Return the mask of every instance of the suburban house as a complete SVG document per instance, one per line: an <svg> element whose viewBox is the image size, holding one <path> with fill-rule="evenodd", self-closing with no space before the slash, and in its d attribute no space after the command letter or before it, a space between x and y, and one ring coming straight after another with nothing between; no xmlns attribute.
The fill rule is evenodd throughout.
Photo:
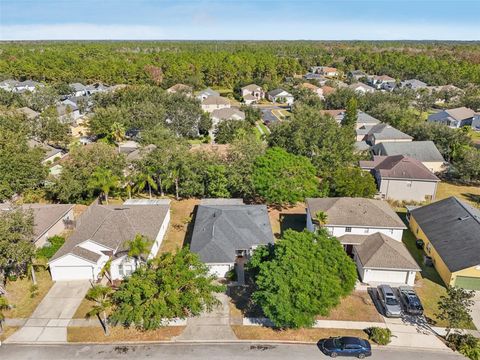
<svg viewBox="0 0 480 360"><path fill-rule="evenodd" d="M210 113L218 109L230 108L231 106L230 101L226 98L219 96L209 96L202 101L201 106L202 110L203 110Z"/></svg>
<svg viewBox="0 0 480 360"><path fill-rule="evenodd" d="M87 88L86 86L80 83L71 83L73 84L69 84L69 85L72 90L71 94L67 94L69 95L76 96L74 97L84 96L88 95Z"/></svg>
<svg viewBox="0 0 480 360"><path fill-rule="evenodd" d="M27 119L32 120L33 120L39 117L40 115L40 113L35 111L28 107L22 107L15 110L17 111L24 115Z"/></svg>
<svg viewBox="0 0 480 360"><path fill-rule="evenodd" d="M210 96L220 96L220 94L210 88L206 88L198 93L196 97L201 101L202 101L209 97Z"/></svg>
<svg viewBox="0 0 480 360"><path fill-rule="evenodd" d="M369 170L375 178L380 195L383 199L401 201L414 201L418 202L431 201L435 199L438 182L441 180L436 176L418 160L401 155L394 156L374 156L372 161L360 161L360 167L365 170Z"/></svg>
<svg viewBox="0 0 480 360"><path fill-rule="evenodd" d="M335 109L331 110L320 110L320 114L323 115L328 115L333 118L336 122L340 124L342 122L345 115L346 111L345 109Z"/></svg>
<svg viewBox="0 0 480 360"><path fill-rule="evenodd" d="M319 87L315 85L310 83L305 82L299 85L300 90L301 89L304 89L309 91L315 94L319 97L323 99L324 98L322 89Z"/></svg>
<svg viewBox="0 0 480 360"><path fill-rule="evenodd" d="M324 228L332 235L336 237L344 247L345 251L354 259L362 282L373 285L378 283L401 284L413 285L416 274L420 269L402 242L402 235L406 226L389 205L385 201L371 199L342 197L338 198L306 198L307 213L306 218L307 229L314 232L320 227ZM316 219L319 212L326 214L326 223L321 223Z"/></svg>
<svg viewBox="0 0 480 360"><path fill-rule="evenodd" d="M381 121L364 112L359 110L357 113L356 131L357 135L357 141L361 141L365 140L365 138L369 130L375 125L379 124ZM346 109L336 109L334 110L321 110L321 114L325 115L329 115L339 124L341 124L346 114Z"/></svg>
<svg viewBox="0 0 480 360"><path fill-rule="evenodd" d="M56 108L58 116L60 122L65 123L72 123L76 120L81 116L78 108L79 107L68 104L68 105L62 103L58 105L57 104Z"/></svg>
<svg viewBox="0 0 480 360"><path fill-rule="evenodd" d="M294 99L293 95L282 89L278 88L267 93L269 101L273 102L274 103L285 103L288 105L292 105L294 101Z"/></svg>
<svg viewBox="0 0 480 360"><path fill-rule="evenodd" d="M166 90L169 93L184 93L190 95L192 94L193 90L193 89L191 86L179 83L172 86Z"/></svg>
<svg viewBox="0 0 480 360"><path fill-rule="evenodd" d="M369 75L360 70L353 70L348 73L348 77L357 81L361 80L359 79L367 78L368 76Z"/></svg>
<svg viewBox="0 0 480 360"><path fill-rule="evenodd" d="M112 88L101 83L94 83L96 84L86 86L87 95L92 95L96 93L105 92L107 92L111 90Z"/></svg>
<svg viewBox="0 0 480 360"><path fill-rule="evenodd" d="M241 111L236 108L224 108L222 109L218 109L213 111L211 114L212 123L213 127L216 127L221 121L226 120L245 120L245 112Z"/></svg>
<svg viewBox="0 0 480 360"><path fill-rule="evenodd" d="M323 98L328 95L334 92L335 92L336 89L332 87L327 85L323 85L322 87L321 85L322 98Z"/></svg>
<svg viewBox="0 0 480 360"><path fill-rule="evenodd" d="M35 148L39 148L43 150L44 152L44 157L42 161L43 164L52 163L62 158L66 155L65 151L61 149L53 147L45 143L42 143L38 141L31 139L27 141L27 143L28 147L32 149Z"/></svg>
<svg viewBox="0 0 480 360"><path fill-rule="evenodd" d="M446 101L446 94L450 100L458 100L465 92L461 89L453 85L449 84L450 85L432 86L427 86L427 89L431 95L432 94L436 96L435 103L438 104L444 104Z"/></svg>
<svg viewBox="0 0 480 360"><path fill-rule="evenodd" d="M134 150L133 151L128 153L126 157L127 163L131 163L142 159L157 148L157 146L153 144L149 144L149 145L138 147Z"/></svg>
<svg viewBox="0 0 480 360"><path fill-rule="evenodd" d="M355 93L360 94L372 93L375 92L375 88L372 87L366 84L360 83L362 82L358 82L356 83L355 83L348 85L348 89L349 88L355 92Z"/></svg>
<svg viewBox="0 0 480 360"><path fill-rule="evenodd" d="M319 74L326 77L334 77L338 76L338 71L337 69L333 67L323 66L313 66L315 67L311 67L311 72L314 73Z"/></svg>
<svg viewBox="0 0 480 360"><path fill-rule="evenodd" d="M0 82L0 89L5 90L3 91L13 92L16 84L18 83L18 81L11 79L7 79Z"/></svg>
<svg viewBox="0 0 480 360"><path fill-rule="evenodd" d="M411 142L382 142L372 147L371 150L374 155L387 156L403 155L420 161L428 169L434 173L445 171L446 162L440 152L432 141L413 141Z"/></svg>
<svg viewBox="0 0 480 360"><path fill-rule="evenodd" d="M255 84L251 84L241 88L241 95L243 99L243 100L247 105L258 102L259 101L265 97L265 93L261 87Z"/></svg>
<svg viewBox="0 0 480 360"><path fill-rule="evenodd" d="M380 123L369 128L364 127L366 131L366 134L363 140L364 140L372 146L384 142L410 142L414 139L410 135L406 134L395 128L387 124Z"/></svg>
<svg viewBox="0 0 480 360"><path fill-rule="evenodd" d="M236 264L241 267L250 257L254 249L260 245L274 244L274 239L266 205L244 205L242 199L204 199L197 208L190 249L199 256L200 260L208 266L210 274L220 277L225 277L226 273L234 268Z"/></svg>
<svg viewBox="0 0 480 360"><path fill-rule="evenodd" d="M43 87L45 86L41 83L35 81L29 80L25 80L27 81L18 82L15 84L12 91L18 93L22 93L27 91L32 92L33 92L39 87Z"/></svg>
<svg viewBox="0 0 480 360"><path fill-rule="evenodd" d="M25 204L20 206L23 211L30 212L32 213L34 221L33 236L32 240L36 247L40 248L49 244L48 239L54 236L63 234L67 229L71 229L74 224L74 216L73 209L74 205L70 204ZM8 211L12 209L12 206L8 204L0 204L0 211Z"/></svg>
<svg viewBox="0 0 480 360"><path fill-rule="evenodd" d="M368 77L368 84L372 86L378 90L382 89L387 90L391 90L395 87L396 83L395 79L387 75L374 75Z"/></svg>
<svg viewBox="0 0 480 360"><path fill-rule="evenodd" d="M434 122L446 125L452 128L460 128L464 126L472 126L473 121L475 117L480 117L480 114L476 114L474 110L464 107L458 107L460 108L449 109L443 110L433 114L429 115L428 120L430 122Z"/></svg>
<svg viewBox="0 0 480 360"><path fill-rule="evenodd" d="M425 253L432 259L433 264L446 285L460 287L471 290L480 290L480 211L452 196L425 206L409 209L407 216L412 231L416 238L423 240Z"/></svg>
<svg viewBox="0 0 480 360"><path fill-rule="evenodd" d="M170 218L170 200L154 200L133 199L127 201L122 205L91 205L81 216L77 222L76 229L66 242L52 258L49 262L50 272L54 281L63 280L86 280L97 281L106 263L110 261L109 276L113 279L122 279L130 274L135 270L137 265L134 259L129 257L126 242L134 239L136 235L141 234L153 242L149 253L145 255L147 259L151 259L157 254L169 224Z"/></svg>
<svg viewBox="0 0 480 360"><path fill-rule="evenodd" d="M401 82L400 87L403 88L411 89L416 91L417 90L423 89L427 88L427 84L417 79L408 79L410 80L405 80Z"/></svg>
<svg viewBox="0 0 480 360"><path fill-rule="evenodd" d="M328 80L328 79L323 76L319 74L313 73L308 73L303 76L303 78L306 80L314 80L318 82L320 86L321 86L325 85Z"/></svg>
<svg viewBox="0 0 480 360"><path fill-rule="evenodd" d="M136 141L132 140L127 140L118 144L118 149L119 153L125 154L129 154L135 151L140 148L140 144Z"/></svg>

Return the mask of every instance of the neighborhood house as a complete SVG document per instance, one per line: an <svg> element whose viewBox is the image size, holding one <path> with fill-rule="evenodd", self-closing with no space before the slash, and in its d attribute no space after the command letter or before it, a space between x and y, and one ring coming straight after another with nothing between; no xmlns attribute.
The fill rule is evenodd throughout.
<svg viewBox="0 0 480 360"><path fill-rule="evenodd" d="M293 95L282 89L276 89L269 92L268 93L268 98L271 102L276 103L284 103L288 105L292 105L294 101L294 99Z"/></svg>

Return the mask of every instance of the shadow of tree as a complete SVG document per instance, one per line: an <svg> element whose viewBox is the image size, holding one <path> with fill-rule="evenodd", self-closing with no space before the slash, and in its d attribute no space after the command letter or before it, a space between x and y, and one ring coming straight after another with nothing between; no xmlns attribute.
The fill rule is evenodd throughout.
<svg viewBox="0 0 480 360"><path fill-rule="evenodd" d="M478 207L480 207L480 196L479 194L467 193L462 193L461 195L465 197L468 200L472 202Z"/></svg>
<svg viewBox="0 0 480 360"><path fill-rule="evenodd" d="M306 228L306 215L301 213L280 213L280 235L282 235L286 230L290 229L301 232Z"/></svg>
<svg viewBox="0 0 480 360"><path fill-rule="evenodd" d="M183 244L183 246L181 247L190 246L192 239L193 231L197 213L198 205L195 205L190 215L191 219L187 225L187 227Z"/></svg>

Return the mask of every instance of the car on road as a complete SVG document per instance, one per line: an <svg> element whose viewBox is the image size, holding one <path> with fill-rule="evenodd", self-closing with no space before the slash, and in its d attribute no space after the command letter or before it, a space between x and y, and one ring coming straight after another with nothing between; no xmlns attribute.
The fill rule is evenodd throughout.
<svg viewBox="0 0 480 360"><path fill-rule="evenodd" d="M360 338L354 337L331 337L333 338L323 339L318 342L318 345L320 349L324 354L334 358L338 356L347 356L356 357L362 359L372 355L370 343L366 340Z"/></svg>
<svg viewBox="0 0 480 360"><path fill-rule="evenodd" d="M388 285L380 285L377 287L378 297L383 308L385 312L385 317L401 317L402 311L401 305L399 300L395 294L394 290Z"/></svg>
<svg viewBox="0 0 480 360"><path fill-rule="evenodd" d="M415 292L411 287L405 286L400 286L399 289L400 299L404 307L406 313L414 315L423 315L423 307L420 300Z"/></svg>

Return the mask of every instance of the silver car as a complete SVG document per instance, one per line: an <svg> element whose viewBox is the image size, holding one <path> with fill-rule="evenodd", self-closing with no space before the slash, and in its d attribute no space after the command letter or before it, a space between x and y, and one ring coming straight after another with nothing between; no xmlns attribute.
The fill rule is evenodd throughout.
<svg viewBox="0 0 480 360"><path fill-rule="evenodd" d="M379 299L385 311L385 317L401 317L402 313L401 305L399 300L395 294L393 289L388 285L379 285L377 289Z"/></svg>

